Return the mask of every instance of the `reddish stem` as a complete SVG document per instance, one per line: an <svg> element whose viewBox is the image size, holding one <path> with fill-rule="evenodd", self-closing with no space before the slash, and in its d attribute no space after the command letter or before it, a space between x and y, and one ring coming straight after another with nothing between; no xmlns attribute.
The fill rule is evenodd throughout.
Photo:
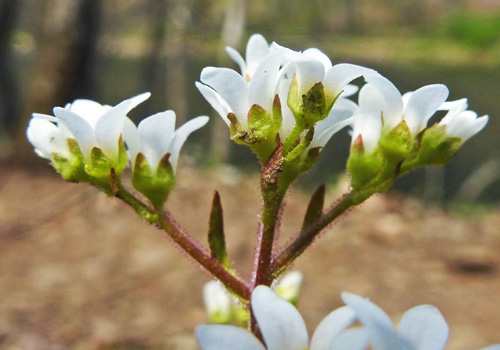
<svg viewBox="0 0 500 350"><path fill-rule="evenodd" d="M156 210L159 217L159 225L179 247L180 247L192 258L223 283L229 290L246 300L250 300L251 291L248 285L243 281L232 274L219 264L219 262L211 257L204 247L193 238L173 220L170 213L160 210Z"/></svg>

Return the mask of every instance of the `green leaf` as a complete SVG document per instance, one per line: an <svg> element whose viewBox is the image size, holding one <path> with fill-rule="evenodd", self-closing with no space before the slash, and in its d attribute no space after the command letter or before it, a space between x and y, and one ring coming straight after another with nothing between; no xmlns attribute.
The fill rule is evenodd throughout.
<svg viewBox="0 0 500 350"><path fill-rule="evenodd" d="M312 196L307 209L304 219L302 227L302 231L312 224L317 218L321 216L323 209L324 205L325 191L325 184L321 184Z"/></svg>
<svg viewBox="0 0 500 350"><path fill-rule="evenodd" d="M210 215L209 224L208 241L211 252L212 258L218 261L221 265L227 269L230 268L230 265L227 254L223 224L223 212L221 204L220 197L217 191L215 191L212 203L212 207Z"/></svg>

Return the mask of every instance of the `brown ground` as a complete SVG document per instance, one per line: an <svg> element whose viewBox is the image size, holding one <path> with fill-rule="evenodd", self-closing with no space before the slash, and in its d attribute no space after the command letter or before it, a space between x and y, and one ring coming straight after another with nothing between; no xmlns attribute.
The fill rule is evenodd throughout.
<svg viewBox="0 0 500 350"><path fill-rule="evenodd" d="M2 165L0 176L0 348L44 350L75 349L197 349L192 333L195 325L206 322L201 297L201 286L211 278L184 258L157 229L146 224L117 200L107 198L90 186L64 183L45 166L29 170L8 170ZM340 293L345 290L369 297L397 320L410 307L425 303L436 305L450 324L451 332L447 349L473 349L500 341L500 209L477 220L466 220L433 208L426 208L416 201L391 195L374 197L332 227L293 267L305 273L305 284L299 306L311 332L328 312L341 305ZM256 176L240 174L228 168L201 174L183 165L179 170L178 184L170 200L172 212L177 215L178 221L201 240L207 229L208 208L214 188L219 190L224 208L230 255L236 266L246 274L253 249L253 238L259 206ZM296 191L289 196L283 221L282 242L300 226L307 199L304 194ZM335 199L335 190L329 189L331 200Z"/></svg>

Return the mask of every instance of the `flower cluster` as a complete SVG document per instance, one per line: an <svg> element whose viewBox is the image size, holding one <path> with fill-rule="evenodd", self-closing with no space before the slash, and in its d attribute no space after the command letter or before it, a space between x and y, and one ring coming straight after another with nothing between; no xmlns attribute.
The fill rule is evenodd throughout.
<svg viewBox="0 0 500 350"><path fill-rule="evenodd" d="M369 347L375 350L442 350L447 342L449 330L448 326L438 309L430 305L423 305L412 308L404 314L397 330L388 315L371 301L350 293L342 293L342 299L346 305L330 313L318 326L310 341L304 321L297 309L290 303L280 297L271 288L259 285L252 294L252 310L258 324L265 345L253 334L243 328L227 325L199 325L196 331L197 339L202 350L305 350L363 350ZM481 350L500 350L500 343L483 349ZM352 327L357 320L362 327Z"/></svg>
<svg viewBox="0 0 500 350"><path fill-rule="evenodd" d="M439 84L425 86L415 91L402 95L391 82L372 69L350 64L333 64L326 55L317 49L308 49L303 52L296 52L275 43L270 44L258 33L250 38L246 50L246 61L235 49L227 48L227 52L241 68L241 74L229 68L206 67L201 73L201 82L196 83L199 90L230 128L231 138L236 142L249 145L264 164L278 141L284 144L283 172L293 172L292 178L309 169L315 162L314 155L327 143L331 136L349 124L352 128L351 154L347 166L352 178L353 189L373 189L383 191L388 181L416 167L431 165L444 165L453 157L462 143L482 129L488 121L488 116L477 118L477 114L467 110L466 99L445 103L449 93L447 87ZM367 83L360 89L357 104L348 98L357 92L357 87L348 83L362 76ZM428 128L427 123L437 110L449 111L447 115L437 124Z"/></svg>
<svg viewBox="0 0 500 350"><path fill-rule="evenodd" d="M149 97L150 93L145 93L122 102L115 106L102 105L94 101L80 99L68 104L64 108L58 107L54 108L54 116L34 113L27 130L27 136L38 155L49 160L66 181L90 182L106 191L111 191L110 174L119 177L128 164L132 165L134 187L145 195L156 205L161 205L165 200L175 181L175 170L180 149L190 133L200 128L208 122L208 117L202 116L190 121L175 131L175 112L167 111L146 118L137 126L127 117L127 113Z"/></svg>

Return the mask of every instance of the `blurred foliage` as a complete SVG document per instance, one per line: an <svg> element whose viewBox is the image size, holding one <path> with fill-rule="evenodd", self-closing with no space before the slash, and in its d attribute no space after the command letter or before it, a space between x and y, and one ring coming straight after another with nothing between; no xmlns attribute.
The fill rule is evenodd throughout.
<svg viewBox="0 0 500 350"><path fill-rule="evenodd" d="M443 22L443 30L444 34L465 44L478 47L484 47L492 45L500 41L500 12L482 13L474 13L461 11L448 16Z"/></svg>

